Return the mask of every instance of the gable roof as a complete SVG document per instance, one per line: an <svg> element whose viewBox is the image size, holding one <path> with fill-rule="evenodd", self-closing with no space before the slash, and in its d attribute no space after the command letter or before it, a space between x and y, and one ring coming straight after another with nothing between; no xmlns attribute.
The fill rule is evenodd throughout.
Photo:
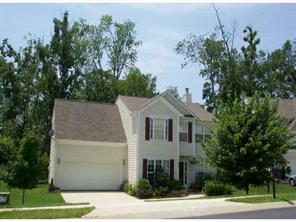
<svg viewBox="0 0 296 222"><path fill-rule="evenodd" d="M56 99L55 101L54 108L55 120L54 118L55 132L55 139L66 139L81 140L103 142L107 142L126 143L126 138L124 130L122 124L121 119L117 105L113 104L107 104L91 102L81 101L72 101L68 100Z"/></svg>
<svg viewBox="0 0 296 222"><path fill-rule="evenodd" d="M207 111L202 107L198 104L197 103L183 102L183 104L185 104L199 119L205 121L213 121L213 115Z"/></svg>
<svg viewBox="0 0 296 222"><path fill-rule="evenodd" d="M118 97L122 99L122 100L130 111L133 112L137 110L146 103L153 98L142 97L128 96L119 95Z"/></svg>
<svg viewBox="0 0 296 222"><path fill-rule="evenodd" d="M173 106L184 116L189 115L195 116L197 118L203 121L212 121L212 114L211 114L198 104L196 103L186 103L179 101L174 100L172 96L171 96L169 92L165 91L165 92L159 95L152 98L140 97L129 96L125 96L119 95L119 96L125 104L130 111L133 112L140 110L154 100L161 96L164 98Z"/></svg>
<svg viewBox="0 0 296 222"><path fill-rule="evenodd" d="M270 100L270 104L272 104L276 102L278 99L277 115L284 118L288 119L291 122L289 126L290 130L295 131L296 131L296 98L287 99L275 98L271 98ZM246 100L247 102L251 100L251 97L247 97Z"/></svg>

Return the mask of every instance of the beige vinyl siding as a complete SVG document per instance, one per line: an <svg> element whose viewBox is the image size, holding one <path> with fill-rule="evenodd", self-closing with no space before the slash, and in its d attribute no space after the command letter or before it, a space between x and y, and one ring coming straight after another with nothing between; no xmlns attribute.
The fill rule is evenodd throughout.
<svg viewBox="0 0 296 222"><path fill-rule="evenodd" d="M147 108L141 112L140 135L139 163L139 169L138 176L142 179L143 159L156 159L154 160L174 159L174 176L176 180L178 177L178 164L179 159L178 152L178 126L177 128L178 120L178 116L165 105L160 101L158 101ZM162 140L155 140L151 139L148 141L145 140L145 117L158 117L163 118L164 116L169 119L173 119L173 141L171 142L166 141Z"/></svg>
<svg viewBox="0 0 296 222"><path fill-rule="evenodd" d="M186 117L181 117L179 123L180 121L180 133L181 131L181 126L182 124L185 128L186 126L187 136L187 142L188 140L188 122L192 122L192 143L184 142L185 141L180 141L179 149L180 149L179 155L182 156L194 156L194 138L195 140L194 133L194 129L195 123L194 119Z"/></svg>
<svg viewBox="0 0 296 222"><path fill-rule="evenodd" d="M48 181L50 184L51 180L52 178L54 183L55 183L55 178L56 156L56 146L54 134L51 138L50 146L50 150L49 167L49 172ZM56 110L53 110L52 124L52 128L55 132L54 119L55 121L55 116L54 111Z"/></svg>
<svg viewBox="0 0 296 222"><path fill-rule="evenodd" d="M137 137L135 127L137 126L133 123L132 119L131 112L125 105L119 97L116 102L116 103L118 107L122 122L123 126L126 136L128 145L128 149L127 153L128 157L128 179L129 183L136 183L137 179Z"/></svg>

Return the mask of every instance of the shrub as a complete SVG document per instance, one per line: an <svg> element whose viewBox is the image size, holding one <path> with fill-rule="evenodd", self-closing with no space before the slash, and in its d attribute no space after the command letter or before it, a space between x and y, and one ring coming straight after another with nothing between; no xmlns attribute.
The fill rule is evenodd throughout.
<svg viewBox="0 0 296 222"><path fill-rule="evenodd" d="M169 182L169 189L172 190L182 190L183 188L181 184L178 180L173 180Z"/></svg>
<svg viewBox="0 0 296 222"><path fill-rule="evenodd" d="M197 192L199 192L203 190L205 183L207 180L211 180L213 177L210 173L202 172L198 172L195 179L195 183L192 183L190 186L191 189Z"/></svg>
<svg viewBox="0 0 296 222"><path fill-rule="evenodd" d="M164 196L168 195L169 191L169 188L167 187L157 187L159 188L155 188L153 192L153 196Z"/></svg>
<svg viewBox="0 0 296 222"><path fill-rule="evenodd" d="M161 170L157 172L156 171L155 178L155 182L154 186L157 187L167 187L169 185L170 181L169 175L163 171Z"/></svg>
<svg viewBox="0 0 296 222"><path fill-rule="evenodd" d="M124 187L124 192L125 192L132 196L135 196L137 191L136 186L132 184L126 184Z"/></svg>
<svg viewBox="0 0 296 222"><path fill-rule="evenodd" d="M152 197L153 193L153 192L152 188L148 188L150 189L138 189L136 192L136 197L140 198L141 199L149 198Z"/></svg>
<svg viewBox="0 0 296 222"><path fill-rule="evenodd" d="M137 189L151 189L151 186L149 180L145 179L140 179L137 184Z"/></svg>
<svg viewBox="0 0 296 222"><path fill-rule="evenodd" d="M232 194L233 190L233 188L232 186L227 184L223 184L219 182L211 181L206 181L205 184L204 189L207 195L209 196L224 195L228 195Z"/></svg>
<svg viewBox="0 0 296 222"><path fill-rule="evenodd" d="M7 167L4 165L0 165L0 180L4 180L6 176L7 171Z"/></svg>
<svg viewBox="0 0 296 222"><path fill-rule="evenodd" d="M121 193L122 191L125 192L124 190L125 186L129 183L127 182L129 181L125 180L121 183L119 191L120 189Z"/></svg>

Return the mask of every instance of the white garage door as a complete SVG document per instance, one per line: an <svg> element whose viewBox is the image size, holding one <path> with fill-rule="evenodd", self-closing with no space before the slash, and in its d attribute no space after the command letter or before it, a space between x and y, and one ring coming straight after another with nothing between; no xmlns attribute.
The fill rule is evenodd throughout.
<svg viewBox="0 0 296 222"><path fill-rule="evenodd" d="M61 166L61 174L64 175L64 179L61 181L60 188L70 190L117 190L120 186L120 170L117 165L107 164L102 165L94 163L65 162Z"/></svg>
<svg viewBox="0 0 296 222"><path fill-rule="evenodd" d="M126 148L107 146L92 146L70 145L60 144L57 150L57 165L56 167L57 171L55 184L62 190L119 190L121 184L126 178L126 164L123 165L123 160L126 159Z"/></svg>

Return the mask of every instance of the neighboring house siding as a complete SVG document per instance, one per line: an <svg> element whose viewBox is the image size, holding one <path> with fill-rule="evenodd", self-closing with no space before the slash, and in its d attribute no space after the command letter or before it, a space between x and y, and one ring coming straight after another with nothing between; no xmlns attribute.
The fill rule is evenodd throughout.
<svg viewBox="0 0 296 222"><path fill-rule="evenodd" d="M137 150L137 138L135 130L135 126L133 126L132 115L131 117L131 112L124 104L120 98L118 98L116 102L118 106L119 111L121 118L123 126L125 132L128 145L128 153L127 151L128 159L128 179L129 183L136 183L137 179Z"/></svg>
<svg viewBox="0 0 296 222"><path fill-rule="evenodd" d="M179 160L178 151L178 126L177 128L178 122L178 116L165 105L160 101L156 102L156 103L145 109L141 112L140 135L140 139L139 146L140 144L139 157L139 169L143 169L143 159L152 159L156 160L169 159L174 159L174 178L178 180L178 164ZM145 117L155 117L157 116L165 116L169 119L173 119L173 141L171 142L160 140L155 140L151 139L147 141L145 139ZM142 172L143 171L139 170L138 175L139 178L142 178Z"/></svg>
<svg viewBox="0 0 296 222"><path fill-rule="evenodd" d="M50 147L50 151L49 168L49 175L48 180L50 184L51 180L52 178L54 183L55 181L55 175L56 159L56 148L55 137L54 134L51 138ZM55 130L55 128L54 124L55 118L54 112L53 110L52 125L52 129Z"/></svg>
<svg viewBox="0 0 296 222"><path fill-rule="evenodd" d="M296 149L289 149L286 155L286 159L289 161L288 166L290 166L291 170L291 174L296 174Z"/></svg>

